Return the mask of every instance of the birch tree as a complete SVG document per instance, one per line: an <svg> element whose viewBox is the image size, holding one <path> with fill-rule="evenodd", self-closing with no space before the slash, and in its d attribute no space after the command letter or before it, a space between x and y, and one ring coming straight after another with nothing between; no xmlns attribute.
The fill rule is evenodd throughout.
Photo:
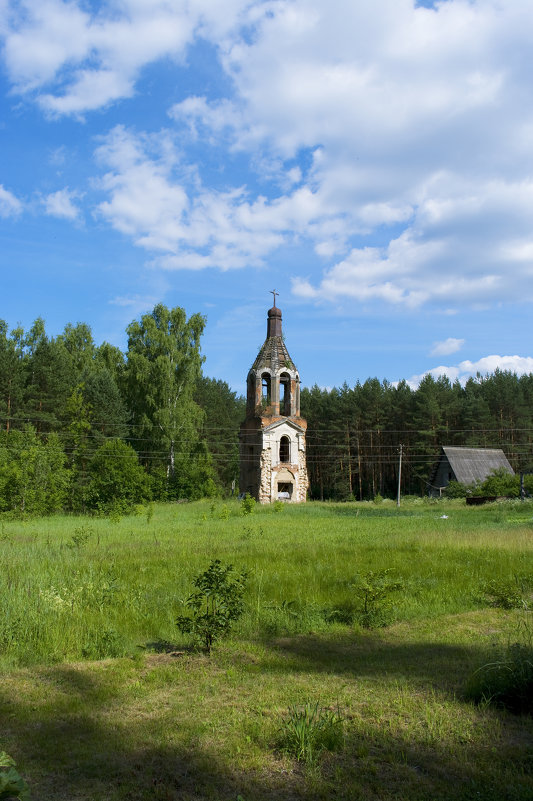
<svg viewBox="0 0 533 801"><path fill-rule="evenodd" d="M200 352L200 340L206 319L198 313L187 319L185 310L179 307L169 309L162 304L157 304L151 313L143 315L139 321L135 320L127 327L128 343L125 382L131 416L132 431L131 436L142 463L152 473L164 473L167 493L171 496L180 491L180 484L189 484L191 465L197 460L199 433L203 413L193 398L203 359Z"/></svg>

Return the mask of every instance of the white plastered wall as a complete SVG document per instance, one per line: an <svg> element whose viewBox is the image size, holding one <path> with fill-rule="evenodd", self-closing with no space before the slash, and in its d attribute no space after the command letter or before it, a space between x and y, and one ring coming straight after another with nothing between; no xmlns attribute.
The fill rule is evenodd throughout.
<svg viewBox="0 0 533 801"><path fill-rule="evenodd" d="M305 501L307 489L307 474L305 468L305 435L287 422L282 422L271 429L263 432L263 449L261 487L262 491L260 500L263 504L277 500L277 490L278 474L283 470L283 476L287 477L287 471L294 477L292 499L294 503ZM279 455L280 449L280 442L283 436L288 437L290 444L289 462L280 463ZM270 471L270 476L264 475L265 470Z"/></svg>

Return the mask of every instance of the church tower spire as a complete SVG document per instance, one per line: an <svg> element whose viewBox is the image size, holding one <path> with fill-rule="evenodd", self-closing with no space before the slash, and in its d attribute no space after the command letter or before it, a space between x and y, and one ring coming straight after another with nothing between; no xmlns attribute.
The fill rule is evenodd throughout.
<svg viewBox="0 0 533 801"><path fill-rule="evenodd" d="M305 435L307 424L300 416L300 379L297 369L288 352L282 334L282 312L276 305L276 294L273 290L274 304L267 312L267 336L248 374L246 418L240 429L240 493L247 492L263 504L279 499L295 502L305 501L308 483L305 459Z"/></svg>

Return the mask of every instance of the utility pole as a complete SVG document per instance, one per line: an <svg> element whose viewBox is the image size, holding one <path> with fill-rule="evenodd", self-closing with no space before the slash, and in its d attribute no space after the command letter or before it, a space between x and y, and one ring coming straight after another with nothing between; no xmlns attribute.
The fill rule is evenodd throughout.
<svg viewBox="0 0 533 801"><path fill-rule="evenodd" d="M401 481L402 460L403 450L403 444L400 444L399 457L398 481L397 496L397 507L400 507Z"/></svg>

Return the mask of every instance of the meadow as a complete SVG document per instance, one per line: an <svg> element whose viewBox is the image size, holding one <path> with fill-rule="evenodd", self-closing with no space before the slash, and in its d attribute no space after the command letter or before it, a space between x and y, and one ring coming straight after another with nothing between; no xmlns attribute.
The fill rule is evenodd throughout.
<svg viewBox="0 0 533 801"><path fill-rule="evenodd" d="M63 516L0 522L2 613L0 619L0 748L13 756L35 799L50 801L117 801L121 799L260 801L268 799L363 799L370 801L428 801L435 799L530 801L533 796L533 720L487 702L475 705L465 695L478 667L499 660L509 644L531 645L530 594L533 578L533 504L510 502L467 509L463 501L441 502L407 499L399 510L392 502L258 507L244 517L238 500L158 505L138 509L138 515L111 519ZM192 649L190 641L175 625L196 576L216 558L248 571L244 613L228 637L216 644L210 656ZM287 720L306 707L336 718L342 738L334 747L300 762L287 746ZM364 582L385 570L391 593L375 600L370 628L362 613ZM523 609L501 608L514 587L523 592ZM502 590L499 600L486 590L491 585Z"/></svg>

